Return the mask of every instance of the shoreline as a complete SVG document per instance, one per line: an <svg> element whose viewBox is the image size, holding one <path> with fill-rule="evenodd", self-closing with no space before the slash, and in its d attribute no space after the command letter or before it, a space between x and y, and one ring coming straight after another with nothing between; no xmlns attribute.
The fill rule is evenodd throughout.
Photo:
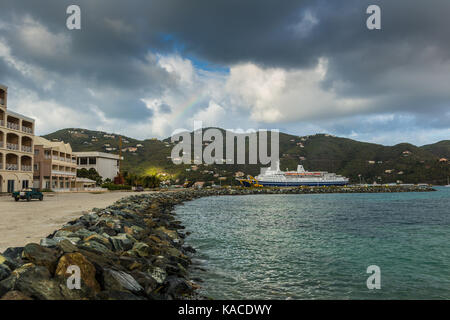
<svg viewBox="0 0 450 320"><path fill-rule="evenodd" d="M183 242L189 233L185 232L181 221L176 219L175 206L187 201L209 196L264 194L354 193L403 192L426 192L435 190L427 186L389 187L385 186L367 187L335 187L246 189L238 188L171 190L127 196L103 209L94 209L80 217L67 223L61 228L41 240L40 244L31 243L21 247L8 248L0 256L0 298L5 299L72 300L88 299L95 300L115 299L119 300L172 299L206 299L195 292L200 287L190 276L191 257L196 250ZM68 267L74 265L79 266L81 273L81 290L69 289L67 285Z"/></svg>

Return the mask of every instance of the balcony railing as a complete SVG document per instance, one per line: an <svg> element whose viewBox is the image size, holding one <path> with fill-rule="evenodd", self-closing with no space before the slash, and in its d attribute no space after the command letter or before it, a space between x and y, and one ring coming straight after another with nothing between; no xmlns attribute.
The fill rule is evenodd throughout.
<svg viewBox="0 0 450 320"><path fill-rule="evenodd" d="M32 166L30 165L22 165L21 167L22 171L32 171Z"/></svg>
<svg viewBox="0 0 450 320"><path fill-rule="evenodd" d="M76 176L76 173L74 172L69 172L56 170L52 170L52 174L61 175Z"/></svg>
<svg viewBox="0 0 450 320"><path fill-rule="evenodd" d="M28 127L22 126L22 131L26 133L32 134L33 133L33 129Z"/></svg>
<svg viewBox="0 0 450 320"><path fill-rule="evenodd" d="M22 146L22 150L23 152L27 152L31 153L32 151L32 147L28 146Z"/></svg>
<svg viewBox="0 0 450 320"><path fill-rule="evenodd" d="M6 170L15 171L19 170L18 169L18 165L16 164L12 164L6 163Z"/></svg>
<svg viewBox="0 0 450 320"><path fill-rule="evenodd" d="M19 124L14 123L10 122L7 122L7 128L17 130L19 130Z"/></svg>
<svg viewBox="0 0 450 320"><path fill-rule="evenodd" d="M18 144L8 143L7 144L7 149L12 150L19 150L19 146Z"/></svg>

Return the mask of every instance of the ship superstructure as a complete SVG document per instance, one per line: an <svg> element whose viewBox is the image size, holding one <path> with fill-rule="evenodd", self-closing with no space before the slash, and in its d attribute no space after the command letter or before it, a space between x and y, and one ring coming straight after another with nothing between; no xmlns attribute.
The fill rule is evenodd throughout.
<svg viewBox="0 0 450 320"><path fill-rule="evenodd" d="M264 186L290 187L295 186L333 186L345 185L349 183L349 179L340 175L323 171L312 171L312 172L305 170L302 165L298 165L296 171L281 171L279 165L278 161L275 168L270 167L266 168L261 168L260 174L254 178L249 176L248 179L237 179L245 186L249 186L253 185Z"/></svg>

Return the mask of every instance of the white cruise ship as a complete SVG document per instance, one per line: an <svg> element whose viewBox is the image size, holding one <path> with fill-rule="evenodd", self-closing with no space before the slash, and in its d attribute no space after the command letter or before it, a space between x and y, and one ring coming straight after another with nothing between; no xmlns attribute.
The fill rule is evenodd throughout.
<svg viewBox="0 0 450 320"><path fill-rule="evenodd" d="M330 173L323 171L318 171L310 172L305 170L302 165L298 165L296 171L288 171L284 172L280 170L279 165L277 161L275 169L271 168L261 168L261 173L254 178L250 177L247 179L238 179L242 185L247 186L255 185L268 186L285 186L289 187L296 186L333 186L346 185L349 183L349 179L334 173Z"/></svg>

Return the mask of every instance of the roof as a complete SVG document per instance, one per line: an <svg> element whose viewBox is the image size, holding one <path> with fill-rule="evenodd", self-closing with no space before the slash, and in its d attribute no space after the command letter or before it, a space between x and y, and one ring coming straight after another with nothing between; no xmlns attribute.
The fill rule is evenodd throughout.
<svg viewBox="0 0 450 320"><path fill-rule="evenodd" d="M76 182L89 183L96 183L96 181L86 178L81 178L77 177L76 180Z"/></svg>
<svg viewBox="0 0 450 320"><path fill-rule="evenodd" d="M123 157L120 159L120 156L115 154L106 153L102 152L91 151L89 152L74 152L74 154L78 157L88 157L107 158L105 159L123 160Z"/></svg>
<svg viewBox="0 0 450 320"><path fill-rule="evenodd" d="M18 113L11 111L8 107L7 113L6 111L7 115L10 115L18 117L23 119L27 121L34 122L36 121L33 119Z"/></svg>
<svg viewBox="0 0 450 320"><path fill-rule="evenodd" d="M50 141L42 137L38 136L36 136L34 140L34 145L41 145L45 148L50 148L58 150L60 152L71 154L73 153L72 150L71 146L69 143L65 143L61 141Z"/></svg>

